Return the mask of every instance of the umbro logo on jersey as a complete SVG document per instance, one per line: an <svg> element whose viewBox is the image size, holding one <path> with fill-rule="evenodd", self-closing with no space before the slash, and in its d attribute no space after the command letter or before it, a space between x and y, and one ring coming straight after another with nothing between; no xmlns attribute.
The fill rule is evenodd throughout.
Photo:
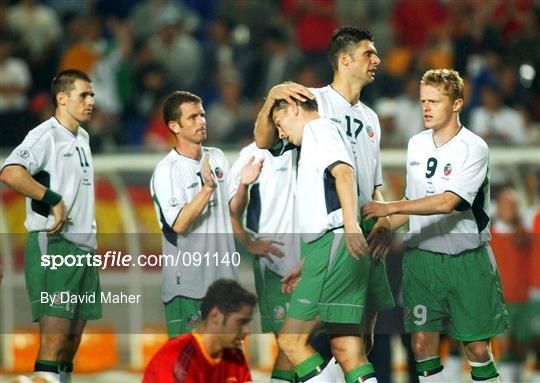
<svg viewBox="0 0 540 383"><path fill-rule="evenodd" d="M289 169L286 167L283 167L276 169L276 171L286 171Z"/></svg>
<svg viewBox="0 0 540 383"><path fill-rule="evenodd" d="M310 304L311 302L311 301L305 298L301 298L297 300L299 302L303 304Z"/></svg>
<svg viewBox="0 0 540 383"><path fill-rule="evenodd" d="M336 123L341 124L342 122L342 121L336 118L330 118L330 120Z"/></svg>
<svg viewBox="0 0 540 383"><path fill-rule="evenodd" d="M65 157L72 157L73 155L73 153L66 153L62 156Z"/></svg>
<svg viewBox="0 0 540 383"><path fill-rule="evenodd" d="M29 150L25 149L22 149L17 152L17 156L18 156L23 159L28 159L30 155L30 154Z"/></svg>
<svg viewBox="0 0 540 383"><path fill-rule="evenodd" d="M188 189L193 188L199 185L197 184L199 183L195 182L193 183L187 187Z"/></svg>
<svg viewBox="0 0 540 383"><path fill-rule="evenodd" d="M420 163L416 161L413 161L408 164L411 166L415 166L420 165Z"/></svg>

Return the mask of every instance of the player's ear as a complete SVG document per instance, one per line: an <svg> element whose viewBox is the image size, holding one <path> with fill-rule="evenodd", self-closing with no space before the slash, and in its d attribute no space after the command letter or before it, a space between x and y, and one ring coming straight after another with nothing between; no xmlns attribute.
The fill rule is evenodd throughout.
<svg viewBox="0 0 540 383"><path fill-rule="evenodd" d="M338 67L340 63L342 66L347 66L350 64L351 58L349 54L345 52L340 52L338 56Z"/></svg>
<svg viewBox="0 0 540 383"><path fill-rule="evenodd" d="M173 120L168 122L168 126L169 130L173 132L175 134L179 134L181 130L180 124L176 121Z"/></svg>
<svg viewBox="0 0 540 383"><path fill-rule="evenodd" d="M210 311L208 315L208 318L211 323L215 325L220 325L222 324L224 319L224 315L221 312L217 307L213 307Z"/></svg>
<svg viewBox="0 0 540 383"><path fill-rule="evenodd" d="M297 101L289 106L291 109L293 116L298 116L300 107L299 106Z"/></svg>
<svg viewBox="0 0 540 383"><path fill-rule="evenodd" d="M58 92L56 95L56 99L57 105L64 105L67 97L68 95L64 92Z"/></svg>
<svg viewBox="0 0 540 383"><path fill-rule="evenodd" d="M458 113L462 110L464 102L464 100L462 99L458 99L454 101L453 108L453 112Z"/></svg>

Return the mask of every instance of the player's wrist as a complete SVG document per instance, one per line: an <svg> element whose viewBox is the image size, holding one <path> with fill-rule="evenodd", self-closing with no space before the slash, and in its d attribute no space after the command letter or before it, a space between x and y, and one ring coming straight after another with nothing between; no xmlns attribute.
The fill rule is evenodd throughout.
<svg viewBox="0 0 540 383"><path fill-rule="evenodd" d="M52 207L56 206L62 199L61 195L55 192L50 189L46 189L46 191L41 200L41 202L43 202L48 205Z"/></svg>

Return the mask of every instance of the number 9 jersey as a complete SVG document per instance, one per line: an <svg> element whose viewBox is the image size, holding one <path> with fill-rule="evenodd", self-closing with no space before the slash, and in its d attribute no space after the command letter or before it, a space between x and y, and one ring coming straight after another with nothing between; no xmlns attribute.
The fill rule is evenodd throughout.
<svg viewBox="0 0 540 383"><path fill-rule="evenodd" d="M425 216L411 215L409 219L410 228L407 243L409 247L417 247L424 250L453 255L479 247L490 240L488 211L489 197L489 156L488 147L484 140L463 126L452 139L440 147L435 146L431 130L427 130L415 135L409 140L407 156L407 175L406 198L411 200L418 199L449 191L461 197L462 203L452 213Z"/></svg>

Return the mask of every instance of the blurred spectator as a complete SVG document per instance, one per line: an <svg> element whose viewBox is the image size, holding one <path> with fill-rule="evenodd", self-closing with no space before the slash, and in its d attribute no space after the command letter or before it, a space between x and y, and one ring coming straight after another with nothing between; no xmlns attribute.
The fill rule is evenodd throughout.
<svg viewBox="0 0 540 383"><path fill-rule="evenodd" d="M234 142L247 135L252 135L253 123L251 119L251 104L241 97L241 86L238 75L235 73L223 74L220 85L219 94L219 99L210 105L207 112L208 141L215 144L226 142Z"/></svg>
<svg viewBox="0 0 540 383"><path fill-rule="evenodd" d="M189 90L196 86L200 78L202 66L202 50L199 42L183 27L181 15L177 12L161 13L156 21L156 28L155 32L148 41L148 46L154 59L162 65L167 71L168 77L175 86L185 90Z"/></svg>
<svg viewBox="0 0 540 383"><path fill-rule="evenodd" d="M19 58L12 56L12 46L14 39L12 35L2 34L0 37L0 113L15 112L25 110L28 100L27 96L32 80L29 68L25 61Z"/></svg>
<svg viewBox="0 0 540 383"><path fill-rule="evenodd" d="M419 86L418 77L412 76L408 76L405 81L403 89L403 93L396 98L395 108L396 120L396 125L399 136L401 137L402 143L406 144L411 137L424 129L424 125L422 112L419 100Z"/></svg>
<svg viewBox="0 0 540 383"><path fill-rule="evenodd" d="M307 87L318 88L324 86L319 76L319 73L314 65L308 62L304 62L299 68L296 74L296 77L294 81Z"/></svg>
<svg viewBox="0 0 540 383"><path fill-rule="evenodd" d="M379 118L381 130L381 147L397 147L404 144L404 138L400 135L396 125L396 103L394 99L390 98L381 98L376 101L374 108Z"/></svg>
<svg viewBox="0 0 540 383"><path fill-rule="evenodd" d="M530 138L525 128L524 122L520 114L514 109L506 106L502 104L499 88L492 85L485 85L481 90L481 106L475 108L471 111L470 128L476 133L485 139L488 143L501 144L524 144L528 143Z"/></svg>
<svg viewBox="0 0 540 383"><path fill-rule="evenodd" d="M208 27L208 40L204 47L204 68L205 78L202 80L207 87L217 88L220 74L235 69L235 63L236 57L235 48L231 41L231 26L226 20L220 19L216 19L211 22Z"/></svg>
<svg viewBox="0 0 540 383"><path fill-rule="evenodd" d="M302 58L300 53L290 42L286 32L283 27L275 26L268 29L265 34L264 47L264 51L260 65L260 88L258 93L261 97L267 94L270 88L284 81L292 81L295 75Z"/></svg>
<svg viewBox="0 0 540 383"><path fill-rule="evenodd" d="M530 331L528 324L527 306L528 296L528 278L524 277L518 270L526 271L528 267L531 248L530 238L523 224L519 208L519 199L515 190L509 187L505 187L499 191L497 196L496 213L494 217L491 231L492 237L491 246L495 255L502 283L504 296L510 317L511 327L509 331L498 337L501 356L498 366L502 381L520 383L530 337Z"/></svg>
<svg viewBox="0 0 540 383"><path fill-rule="evenodd" d="M296 42L299 48L308 58L311 61L317 65L320 71L321 78L326 79L330 79L332 74L326 58L326 50L336 26L337 12L336 5L334 0L282 0L282 11L284 16L291 22L295 29Z"/></svg>
<svg viewBox="0 0 540 383"><path fill-rule="evenodd" d="M200 19L197 13L185 6L182 2L167 0L146 0L136 5L132 10L130 16L135 34L135 40L140 41L146 39L162 26L163 17L167 17L175 18L185 31L189 33L194 32L199 25Z"/></svg>
<svg viewBox="0 0 540 383"><path fill-rule="evenodd" d="M255 49L260 48L264 37L264 32L273 20L276 14L276 10L271 0L260 0L256 1L246 0L222 0L217 3L214 13L215 18L222 20L232 27L232 31L234 44L241 45L247 45Z"/></svg>
<svg viewBox="0 0 540 383"><path fill-rule="evenodd" d="M79 40L75 42L65 50L61 58L58 71L71 68L81 70L87 73L91 73L95 65L107 48L107 42L103 36L102 20L97 15L76 20L76 24L71 26L76 29L80 28ZM78 26L79 22L83 25Z"/></svg>
<svg viewBox="0 0 540 383"><path fill-rule="evenodd" d="M169 129L163 118L163 103L168 94L169 93L162 93L159 100L155 105L151 118L148 122L147 129L144 136L144 146L149 149L163 151L170 150L170 148L174 147L176 141L173 133Z"/></svg>
<svg viewBox="0 0 540 383"><path fill-rule="evenodd" d="M19 34L22 38L22 42L29 50L31 59L36 60L46 54L61 37L62 28L56 13L48 5L42 4L36 0L22 0L19 2L9 7L7 17L8 27Z"/></svg>
<svg viewBox="0 0 540 383"><path fill-rule="evenodd" d="M432 34L437 33L446 26L449 16L447 8L443 1L435 0L426 0L422 1L412 0L398 0L393 9L392 22L395 32L395 38L400 40L405 46L415 49L423 49L427 44Z"/></svg>

